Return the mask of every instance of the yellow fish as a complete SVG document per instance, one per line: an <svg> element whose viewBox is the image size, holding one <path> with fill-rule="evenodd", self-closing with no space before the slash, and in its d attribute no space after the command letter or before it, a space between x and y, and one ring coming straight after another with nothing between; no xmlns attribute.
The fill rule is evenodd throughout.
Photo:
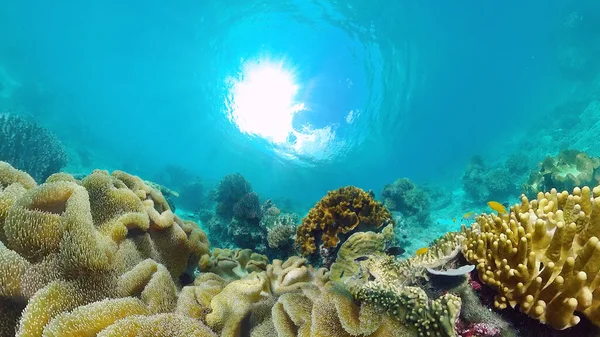
<svg viewBox="0 0 600 337"><path fill-rule="evenodd" d="M455 224L456 222L456 218L453 218L452 222L453 221Z"/></svg>
<svg viewBox="0 0 600 337"><path fill-rule="evenodd" d="M508 213L506 207L502 204L498 202L494 201L489 201L488 204L488 206L493 210L498 212L498 214Z"/></svg>
<svg viewBox="0 0 600 337"><path fill-rule="evenodd" d="M424 248L420 248L416 250L416 255L423 255L429 251L429 248L427 247L422 247Z"/></svg>
<svg viewBox="0 0 600 337"><path fill-rule="evenodd" d="M474 212L470 211L472 212L465 213L462 217L462 219L466 220L470 220L475 218L475 216Z"/></svg>

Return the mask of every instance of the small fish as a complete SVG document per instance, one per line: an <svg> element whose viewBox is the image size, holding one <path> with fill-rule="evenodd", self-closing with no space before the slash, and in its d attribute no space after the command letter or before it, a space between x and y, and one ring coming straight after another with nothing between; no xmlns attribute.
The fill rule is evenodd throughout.
<svg viewBox="0 0 600 337"><path fill-rule="evenodd" d="M395 247L390 247L386 249L385 253L388 255L395 255L393 256L402 255L405 251L405 249L401 247L397 246L393 246Z"/></svg>
<svg viewBox="0 0 600 337"><path fill-rule="evenodd" d="M488 206L493 210L498 212L498 214L508 213L506 207L502 204L498 202L494 201L489 201L488 204Z"/></svg>
<svg viewBox="0 0 600 337"><path fill-rule="evenodd" d="M456 219L457 221L456 217L452 219L453 223L456 223Z"/></svg>
<svg viewBox="0 0 600 337"><path fill-rule="evenodd" d="M354 261L358 262L365 261L369 259L369 256L367 255L362 255L364 256L360 256L354 259Z"/></svg>
<svg viewBox="0 0 600 337"><path fill-rule="evenodd" d="M471 220L475 218L476 217L475 213L471 211L472 212L465 213L462 217L463 220Z"/></svg>
<svg viewBox="0 0 600 337"><path fill-rule="evenodd" d="M424 247L417 249L415 253L418 256L426 254L429 250L429 248L427 247Z"/></svg>

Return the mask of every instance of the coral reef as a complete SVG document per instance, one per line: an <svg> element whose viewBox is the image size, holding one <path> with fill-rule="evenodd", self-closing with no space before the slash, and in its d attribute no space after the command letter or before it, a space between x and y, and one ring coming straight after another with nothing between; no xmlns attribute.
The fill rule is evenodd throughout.
<svg viewBox="0 0 600 337"><path fill-rule="evenodd" d="M47 177L63 168L67 162L67 156L63 146L56 136L46 129L34 122L15 114L0 113L0 160L7 162L16 168L27 172L38 182L43 182Z"/></svg>
<svg viewBox="0 0 600 337"><path fill-rule="evenodd" d="M390 211L399 211L406 217L415 217L417 221L426 226L430 213L430 202L429 195L422 189L416 186L412 181L407 178L396 179L392 184L386 184L382 191L382 196L384 199L384 204Z"/></svg>
<svg viewBox="0 0 600 337"><path fill-rule="evenodd" d="M173 215L161 193L145 184L140 178L116 170L111 176L105 171L95 171L80 182L65 174L54 176L51 182L36 187L32 178L4 163L0 163L0 175L3 187L0 193L0 220L3 232L0 245L0 302L5 310L0 311L0 331L7 336L57 336L81 333L81 329L94 334L122 317L137 314L153 314L173 311L177 301L177 286L202 255L208 254L208 240L196 224L184 221ZM81 322L90 322L85 327Z"/></svg>
<svg viewBox="0 0 600 337"><path fill-rule="evenodd" d="M189 183L182 186L178 200L182 208L192 212L196 212L200 211L209 207L210 201L207 195L206 190L203 183L199 181L196 181Z"/></svg>
<svg viewBox="0 0 600 337"><path fill-rule="evenodd" d="M281 213L277 207L273 206L269 206L263 213L263 217L261 220L261 227L266 228L267 230L267 239L268 245L267 254L271 259L276 258L281 259L295 254L295 237L297 225L300 221L300 217L294 213Z"/></svg>
<svg viewBox="0 0 600 337"><path fill-rule="evenodd" d="M353 296L362 303L368 303L382 309L392 318L399 321L405 328L411 330L410 336L456 336L455 325L460 311L461 303L460 298L455 295L447 293L434 300L430 300L425 291L419 287L409 286L404 284L402 275L404 271L400 265L392 258L387 256L377 256L362 263L360 272L344 280Z"/></svg>
<svg viewBox="0 0 600 337"><path fill-rule="evenodd" d="M252 252L250 249L234 249L236 250L227 249L213 248L210 255L207 254L202 256L199 262L199 270L202 272L209 272L217 275L226 280L230 280L239 279L253 272L265 271L269 260L263 255Z"/></svg>
<svg viewBox="0 0 600 337"><path fill-rule="evenodd" d="M357 187L347 186L330 192L313 207L297 229L296 243L304 255L318 255L325 266L332 264L339 243L355 232L365 229L376 229L393 222L390 212L381 204L374 200L373 196Z"/></svg>
<svg viewBox="0 0 600 337"><path fill-rule="evenodd" d="M468 261L477 265L479 279L497 292L494 303L497 308L516 307L528 315L556 329L566 329L579 323L583 314L594 324L600 325L600 303L598 287L598 273L600 269L600 244L597 237L600 230L600 197L592 197L592 191L589 187L577 188L570 194L566 192L559 193L554 189L545 193L539 192L536 200L530 200L523 195L520 203L513 206L508 214L494 215L483 215L477 218L477 222L464 231L466 238L463 244L463 252ZM595 187L593 195L600 195L600 187Z"/></svg>
<svg viewBox="0 0 600 337"><path fill-rule="evenodd" d="M600 180L600 157L591 157L585 152L574 150L563 150L556 156L547 156L543 161L539 163L539 170L531 172L527 183L523 184L523 191L529 198L535 198L538 192L547 192L554 188L561 191L565 190L569 191L576 187L589 186L596 186Z"/></svg>
<svg viewBox="0 0 600 337"><path fill-rule="evenodd" d="M263 215L263 208L260 204L259 198L257 194L253 192L250 183L240 174L231 174L224 177L220 182L218 187L213 194L213 198L217 203L215 209L215 215L206 222L210 235L213 239L217 239L223 247L232 247L249 248L262 253L266 252L267 248L267 229L261 222Z"/></svg>
<svg viewBox="0 0 600 337"><path fill-rule="evenodd" d="M498 164L489 166L485 164L482 156L473 156L462 177L462 186L471 205L464 205L469 207L473 205L485 205L488 201L493 200L502 202L516 194L518 190L517 186L514 182L514 176L511 170L521 170L521 168L514 167L510 157L504 165Z"/></svg>

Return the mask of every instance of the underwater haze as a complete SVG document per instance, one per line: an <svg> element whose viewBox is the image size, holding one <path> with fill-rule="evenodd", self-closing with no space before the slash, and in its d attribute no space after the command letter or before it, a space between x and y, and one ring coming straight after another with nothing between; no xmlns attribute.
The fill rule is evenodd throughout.
<svg viewBox="0 0 600 337"><path fill-rule="evenodd" d="M64 142L87 149L97 160L95 167L123 169L146 176L173 162L213 181L231 172L241 172L259 192L273 197L283 195L311 203L328 190L350 184L378 191L383 184L405 175L416 181L449 186L473 154L489 153L491 161L506 153L506 141L516 134L538 128L548 109L566 88L556 68L556 37L569 10L559 1L537 1L511 5L504 2L475 2L403 1L396 2L358 1L64 1L57 3L38 1L3 2L0 9L0 63L9 76L29 89L22 108L55 132ZM260 74L260 67L270 67L290 78L291 90L270 77L255 79L259 88L236 97L236 84Z"/></svg>
<svg viewBox="0 0 600 337"><path fill-rule="evenodd" d="M102 0L0 0L0 337L146 336L267 337L299 336L444 337L539 337L600 336L600 0L467 1L463 0Z"/></svg>

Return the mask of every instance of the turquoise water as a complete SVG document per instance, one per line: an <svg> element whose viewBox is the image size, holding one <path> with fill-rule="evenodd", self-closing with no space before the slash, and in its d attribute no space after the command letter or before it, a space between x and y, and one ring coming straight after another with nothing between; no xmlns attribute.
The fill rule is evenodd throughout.
<svg viewBox="0 0 600 337"><path fill-rule="evenodd" d="M120 169L152 179L167 165L177 165L193 172L210 185L228 173L241 172L264 198L287 197L308 208L328 190L351 184L380 193L382 186L402 176L447 191L460 187L460 179L471 156L479 154L489 163L504 160L510 153L529 153L533 167L546 154L556 154L561 147L551 143L531 146L531 137L545 130L554 107L579 95L589 100L592 85L583 74L568 76L561 69L566 41L576 43L567 35L574 24L582 41L594 31L598 7L593 0L571 5L558 1L531 1L526 3L410 1L396 3L369 1L66 1L58 3L25 0L0 4L0 61L6 82L19 89L0 97L0 108L29 114L57 135L70 151L68 171L85 173L94 168ZM265 93L249 95L260 99L242 110L245 115L236 117L236 83L251 77L249 68L257 64L270 65L290 75L295 86L291 94L278 91L281 86L272 83ZM580 149L598 153L592 144L583 144ZM290 115L288 107L300 109ZM525 139L532 150L524 150ZM278 102L289 96L291 102Z"/></svg>

